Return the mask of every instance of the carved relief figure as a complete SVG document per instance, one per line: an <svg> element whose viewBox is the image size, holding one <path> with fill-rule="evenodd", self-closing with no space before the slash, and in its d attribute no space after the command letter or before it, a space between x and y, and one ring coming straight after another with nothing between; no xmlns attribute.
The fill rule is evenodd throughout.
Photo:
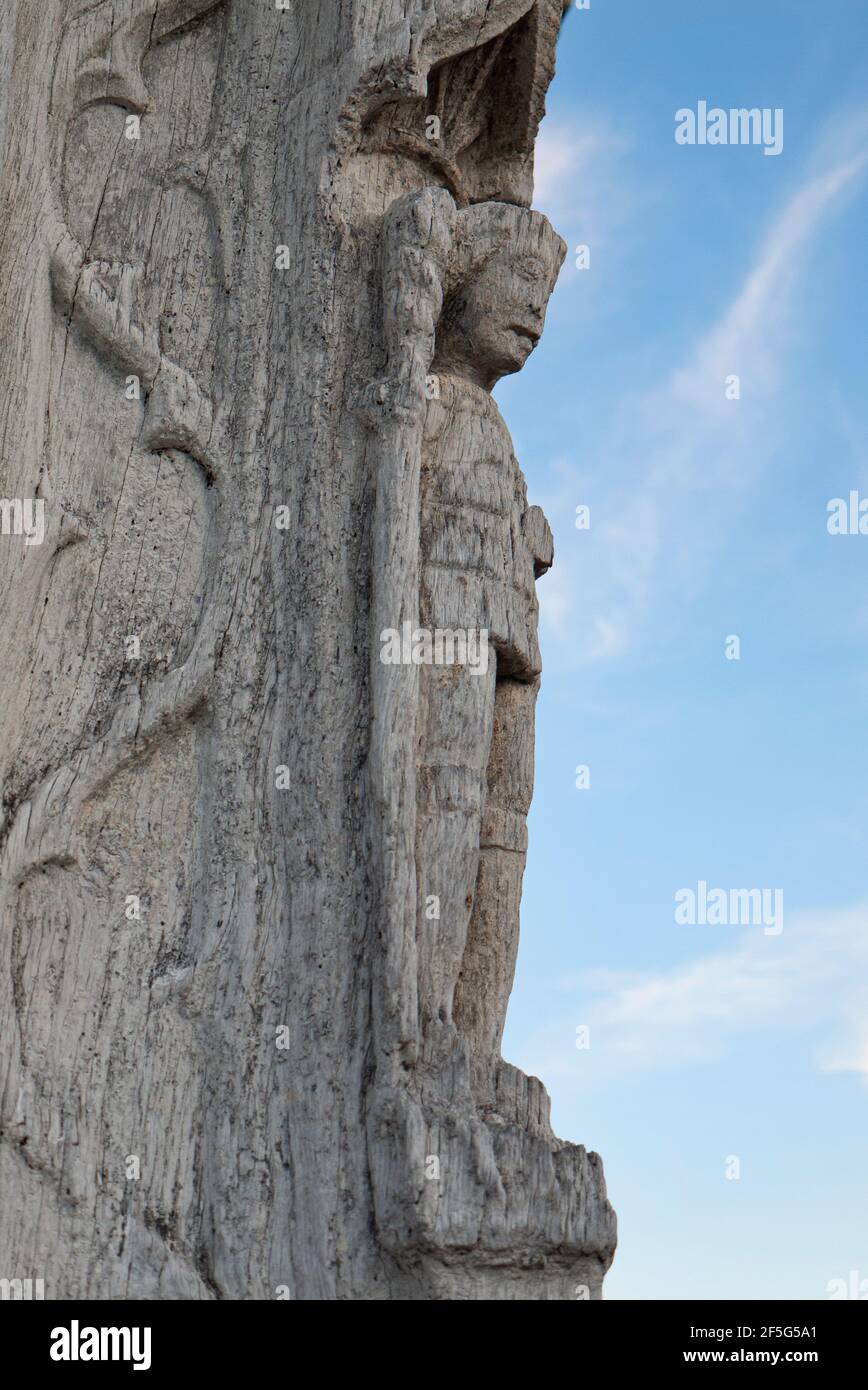
<svg viewBox="0 0 868 1390"><path fill-rule="evenodd" d="M121 23L109 7L92 7L68 22L53 82L51 153L45 172L43 229L58 336L59 380L87 343L100 365L81 366L93 374L104 422L94 410L78 427L94 451L93 486L77 495L67 485L65 441L49 436L43 450L39 491L61 523L51 533L34 600L41 608L43 588L53 583L71 598L98 573L109 596L91 604L107 659L95 671L75 672L73 658L56 659L64 630L79 627L65 607L49 605L44 680L54 693L58 734L46 750L44 712L33 712L43 725L24 730L21 744L38 751L20 758L0 814L4 877L17 883L45 862L77 858L75 816L127 763L143 756L169 726L181 726L207 697L213 665L209 604L213 591L210 489L223 491L219 426L209 392L184 364L183 357L205 363L217 275L210 265L205 201L190 174L194 151L185 150L167 190L161 186L172 131L155 91L170 101L173 73L163 74L164 47L219 10L224 0L131 0ZM123 522L135 536L137 513L160 513L177 517L178 546L167 546L163 573L153 546L147 556L152 588L138 612L124 589L134 572L127 563ZM158 219L165 214L198 229L205 248L192 272L188 260L160 262L162 243L175 241ZM198 54L197 84L186 97L192 130L210 104L216 29ZM179 550L201 551L201 565L171 611L178 582ZM149 118L148 141L118 139L118 111ZM128 632L146 634L141 658L129 665L121 638ZM123 483L118 514L104 535L99 513ZM141 420L136 405L114 408L119 400L142 400ZM143 259L135 259L128 246L138 236ZM160 294L171 300L160 319ZM149 61L153 92L142 74ZM135 395L122 397L124 381ZM66 805L62 819L52 808Z"/></svg>
<svg viewBox="0 0 868 1390"><path fill-rule="evenodd" d="M475 1297L503 1296L498 1269L506 1241L513 1259L538 1261L537 1297L565 1297L579 1279L597 1294L614 1245L614 1225L597 1156L553 1137L543 1085L502 1060L499 1051L516 956L527 815L533 783L533 717L540 672L535 581L552 563L552 535L539 507L528 506L525 481L491 389L502 376L521 369L537 342L565 247L541 214L513 204L486 202L459 209L447 190L431 186L393 201L379 235L385 370L359 400L372 436L371 465L376 484L372 605L372 704L369 785L379 820L377 924L383 959L377 982L379 1064L366 1101L370 1168L378 1238L423 1297L453 1297L465 1278ZM434 660L384 662L378 640L406 622L434 639ZM453 660L435 645L437 630L464 636L467 652L485 629L487 660Z"/></svg>
<svg viewBox="0 0 868 1390"><path fill-rule="evenodd" d="M552 564L552 535L539 508L528 508L526 486L505 424L490 391L502 376L520 370L538 341L565 247L542 214L509 205L485 203L458 214L442 314L437 325L433 377L440 397L428 401L424 428L420 491L421 532L420 625L428 629L487 631L490 648L487 664L423 665L420 678L417 784L417 863L420 1020L425 1051L438 1041L449 1048L456 1026L470 1045L467 1052L492 1066L498 1053L517 949L519 903L526 842L525 818L532 789L533 712L540 670L535 579ZM431 918L425 904L433 894L439 899L439 917Z"/></svg>
<svg viewBox="0 0 868 1390"><path fill-rule="evenodd" d="M32 640L20 644L25 674L41 698L4 710L0 863L0 1015L11 1025L0 1132L12 1134L31 1168L72 1202L87 1199L103 1229L125 1229L114 1248L141 1271L161 1243L145 1213L172 1209L172 1185L153 1173L130 1195L117 1181L121 1134L132 1118L157 1111L159 1090L139 1063L144 1050L184 1055L182 1088L192 1117L201 1073L195 1062L195 1026L175 1006L191 975L189 933L201 820L194 804L207 704L213 689L214 618L225 565L214 562L226 539L220 504L228 493L225 440L212 398L216 377L210 341L224 309L213 197L194 187L189 168L212 126L223 0L130 0L122 6L78 6L58 34L40 189L39 289L45 322L36 382L46 390L45 424L28 451L32 485L45 500L50 526L37 562L15 578L16 607L36 614ZM170 1255L167 1286L197 1297L203 1284L194 1264ZM56 1139L59 1117L75 1116L74 1157L68 1160ZM99 979L152 981L152 989L117 989L99 1006ZM105 1062L85 1077L78 1049ZM111 1280L111 1261L96 1277Z"/></svg>

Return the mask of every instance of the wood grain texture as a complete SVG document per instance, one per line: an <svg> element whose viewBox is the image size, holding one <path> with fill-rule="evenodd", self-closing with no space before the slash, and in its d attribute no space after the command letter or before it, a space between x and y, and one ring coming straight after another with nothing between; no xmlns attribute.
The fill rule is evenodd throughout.
<svg viewBox="0 0 868 1390"><path fill-rule="evenodd" d="M45 1278L48 1298L551 1299L598 1296L615 1241L598 1157L552 1136L543 1086L502 1061L499 1050L514 965L533 763L533 708L540 670L534 581L552 562L550 531L527 491L490 387L521 365L538 337L564 246L531 202L533 142L552 72L562 0L340 0L279 11L267 0L16 0L0 20L0 496L44 505L44 543L0 535L0 1038L0 1275ZM403 626L486 630L487 668L383 663L380 633Z"/></svg>

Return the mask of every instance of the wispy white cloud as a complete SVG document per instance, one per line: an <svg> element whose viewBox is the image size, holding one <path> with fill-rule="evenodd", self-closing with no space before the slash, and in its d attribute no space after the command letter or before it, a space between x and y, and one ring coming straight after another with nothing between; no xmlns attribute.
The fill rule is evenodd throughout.
<svg viewBox="0 0 868 1390"><path fill-rule="evenodd" d="M543 208L552 204L567 177L575 177L578 167L582 161L580 151L581 137L563 128L545 122L541 129L535 153L534 178L534 200L537 207Z"/></svg>
<svg viewBox="0 0 868 1390"><path fill-rule="evenodd" d="M573 1017L592 1031L589 1053L570 1051L571 1020L548 1024L520 1061L552 1080L566 1076L606 1082L652 1069L679 1067L726 1055L752 1033L772 1026L778 1042L789 1031L805 1034L807 1054L816 1070L857 1073L868 1083L868 902L849 909L795 916L779 937L768 937L755 928L677 928L672 930L736 933L734 940L717 951L666 970L626 975L590 972L561 982L561 992L574 996Z"/></svg>
<svg viewBox="0 0 868 1390"><path fill-rule="evenodd" d="M811 243L864 177L868 154L864 140L861 147L807 177L771 223L736 294L717 319L651 390L626 392L597 459L583 469L563 461L554 468L555 484L539 499L549 515L558 543L557 568L539 588L543 627L552 640L545 648L557 666L582 666L620 655L632 646L641 627L647 631L668 594L688 576L694 578L708 562L712 547L704 523L710 490L720 490L714 504L729 507L760 470L776 444L777 414L767 410L768 396L778 388L791 342L798 339L799 288ZM552 184L573 182L581 159L562 132L555 132L544 155L545 178ZM593 495L592 530L582 534L580 545L567 533L577 502L588 503ZM727 400L724 381L735 374L741 379L741 399ZM849 125L864 138L864 121ZM594 145L586 155L593 165Z"/></svg>
<svg viewBox="0 0 868 1390"><path fill-rule="evenodd" d="M608 243L616 229L621 228L640 200L640 194L621 174L622 163L630 148L628 139L614 131L606 119L586 113L581 119L563 120L548 118L542 123L535 151L534 207L543 212L565 236L576 237L598 249Z"/></svg>
<svg viewBox="0 0 868 1390"><path fill-rule="evenodd" d="M751 394L762 395L773 387L780 368L780 353L785 349L787 321L794 308L794 289L804 275L805 259L802 254L823 220L833 209L837 197L863 173L868 155L864 152L811 179L797 190L771 225L754 264L731 305L691 354L689 365L675 369L658 404L677 410L679 424L683 412L703 429L732 414L731 403L726 400L721 386L726 376L734 372L748 375Z"/></svg>

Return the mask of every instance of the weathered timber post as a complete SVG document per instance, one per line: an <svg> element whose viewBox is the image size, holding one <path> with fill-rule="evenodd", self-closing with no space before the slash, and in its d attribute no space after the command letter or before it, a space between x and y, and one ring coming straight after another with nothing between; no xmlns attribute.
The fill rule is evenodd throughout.
<svg viewBox="0 0 868 1390"><path fill-rule="evenodd" d="M0 874L0 1275L45 1277L48 1298L561 1299L599 1295L615 1240L598 1157L552 1136L544 1088L499 1059L515 956L539 662L534 581L552 562L550 532L526 488L490 388L533 350L564 249L531 201L533 144L553 66L563 0L229 0L11 0L0 18L0 560ZM412 648L425 632L449 634L447 655Z"/></svg>

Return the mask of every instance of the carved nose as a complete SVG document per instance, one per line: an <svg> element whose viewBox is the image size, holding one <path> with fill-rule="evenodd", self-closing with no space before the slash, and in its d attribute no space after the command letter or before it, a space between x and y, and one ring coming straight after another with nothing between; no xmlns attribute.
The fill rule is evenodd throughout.
<svg viewBox="0 0 868 1390"><path fill-rule="evenodd" d="M522 528L523 534L533 557L535 578L539 577L552 567L554 552L553 536L548 522L541 508L535 505L525 511L522 518Z"/></svg>

